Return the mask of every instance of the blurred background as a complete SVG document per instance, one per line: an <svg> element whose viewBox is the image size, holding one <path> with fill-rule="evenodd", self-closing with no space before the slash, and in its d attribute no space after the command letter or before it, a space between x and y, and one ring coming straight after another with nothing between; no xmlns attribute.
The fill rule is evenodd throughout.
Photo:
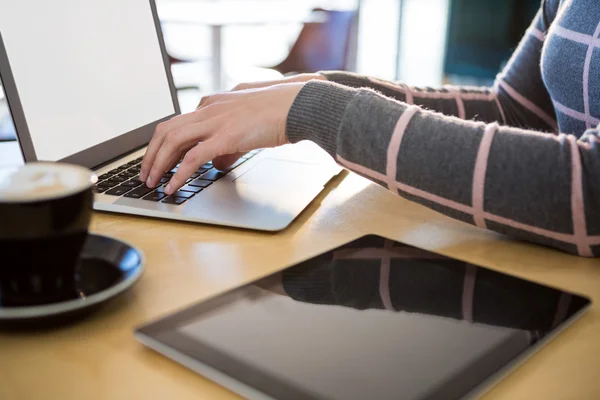
<svg viewBox="0 0 600 400"><path fill-rule="evenodd" d="M490 85L498 72L507 61L539 7L540 0L156 0L161 24L182 111L193 111L202 96L217 91L227 90L242 82L276 79L282 75L323 70L346 70L420 86L438 86L446 84ZM0 87L0 140L11 139L14 134L5 99Z"/></svg>

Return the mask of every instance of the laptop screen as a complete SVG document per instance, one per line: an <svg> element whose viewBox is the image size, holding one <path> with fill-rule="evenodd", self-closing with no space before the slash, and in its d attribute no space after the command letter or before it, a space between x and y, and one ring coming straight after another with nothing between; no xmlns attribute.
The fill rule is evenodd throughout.
<svg viewBox="0 0 600 400"><path fill-rule="evenodd" d="M64 159L139 128L173 115L176 111L149 0L18 0L0 0L0 29L29 131L30 139L38 160L53 161Z"/></svg>

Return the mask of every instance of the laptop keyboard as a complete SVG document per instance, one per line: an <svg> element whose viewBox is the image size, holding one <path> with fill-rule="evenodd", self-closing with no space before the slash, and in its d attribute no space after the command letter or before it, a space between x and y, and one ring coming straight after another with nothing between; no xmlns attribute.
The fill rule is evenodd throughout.
<svg viewBox="0 0 600 400"><path fill-rule="evenodd" d="M175 205L179 205L206 189L212 184L255 155L262 150L255 150L243 156L225 171L220 171L214 168L211 162L203 165L188 179L185 185L171 196L167 196L164 192L167 183L178 168L179 164L170 171L165 173L160 181L160 185L154 189L148 188L139 178L140 167L143 157L138 158L99 176L99 181L94 187L94 192L112 196L132 198Z"/></svg>

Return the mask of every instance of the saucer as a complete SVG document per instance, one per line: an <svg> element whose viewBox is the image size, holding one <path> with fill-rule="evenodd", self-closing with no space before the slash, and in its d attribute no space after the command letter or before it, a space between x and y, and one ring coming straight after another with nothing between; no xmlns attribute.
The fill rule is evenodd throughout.
<svg viewBox="0 0 600 400"><path fill-rule="evenodd" d="M141 252L129 244L110 237L90 233L87 238L74 277L78 293L68 300L46 304L16 307L2 304L0 299L0 328L31 328L55 326L70 322L86 315L96 310L103 304L129 289L138 279L142 273L144 260Z"/></svg>

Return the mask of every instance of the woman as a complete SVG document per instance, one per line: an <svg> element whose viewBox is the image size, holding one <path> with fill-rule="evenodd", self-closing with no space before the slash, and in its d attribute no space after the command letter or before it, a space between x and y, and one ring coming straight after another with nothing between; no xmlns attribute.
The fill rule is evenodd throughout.
<svg viewBox="0 0 600 400"><path fill-rule="evenodd" d="M498 76L493 88L467 88L421 89L342 72L300 75L283 81L242 85L232 92L217 94L203 99L195 112L179 116L158 126L144 158L141 177L151 187L156 186L164 171L183 156L183 162L165 190L172 194L201 165L212 159L217 168L224 169L246 151L310 139L332 154L341 165L389 188L393 192L455 218L481 227L584 256L600 256L600 132L597 128L600 121L600 7L595 0L547 0L543 5L507 66Z"/></svg>

